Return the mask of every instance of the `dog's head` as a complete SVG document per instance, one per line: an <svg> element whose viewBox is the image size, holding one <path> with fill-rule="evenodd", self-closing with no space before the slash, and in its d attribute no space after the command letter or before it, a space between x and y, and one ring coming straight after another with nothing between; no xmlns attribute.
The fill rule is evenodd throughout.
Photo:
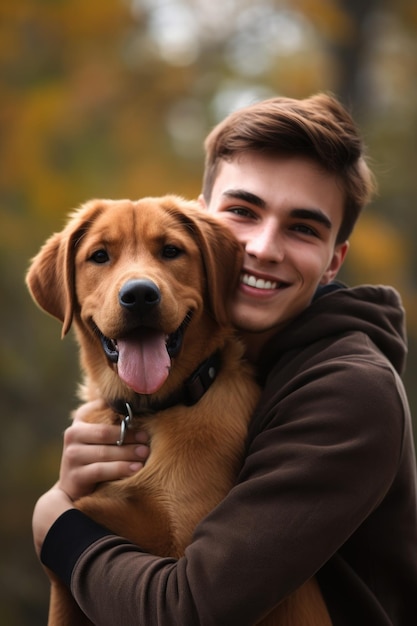
<svg viewBox="0 0 417 626"><path fill-rule="evenodd" d="M229 325L227 310L228 299L237 282L242 260L242 249L228 230L194 203L172 196L145 198L136 202L128 201L92 200L71 215L66 227L47 241L33 260L27 275L27 286L39 306L62 322L62 335L66 334L74 320L82 348L84 366L91 371L101 369L104 357L127 385L138 393L153 393L162 385L171 366L171 360L181 352L183 335L188 332L193 341L203 345L208 342L209 334ZM205 331L197 323L204 318Z"/></svg>

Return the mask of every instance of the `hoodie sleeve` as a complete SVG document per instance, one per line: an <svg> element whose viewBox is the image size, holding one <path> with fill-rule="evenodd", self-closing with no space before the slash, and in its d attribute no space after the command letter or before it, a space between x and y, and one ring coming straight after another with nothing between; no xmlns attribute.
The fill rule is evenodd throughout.
<svg viewBox="0 0 417 626"><path fill-rule="evenodd" d="M312 576L329 560L381 503L393 484L399 466L403 443L404 410L394 373L384 360L372 364L345 356L306 368L283 384L271 376L254 419L246 459L234 488L210 515L199 524L184 556L178 560L145 554L139 547L100 528L80 513L65 514L59 518L45 540L42 561L66 581L80 606L93 623L103 626L144 624L222 626L254 624L284 598ZM383 553L377 567L383 568ZM69 540L70 549L64 547Z"/></svg>

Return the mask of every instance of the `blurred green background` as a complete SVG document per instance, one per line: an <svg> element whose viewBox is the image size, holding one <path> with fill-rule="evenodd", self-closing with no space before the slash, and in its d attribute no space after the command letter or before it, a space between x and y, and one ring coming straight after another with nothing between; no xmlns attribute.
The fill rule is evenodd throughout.
<svg viewBox="0 0 417 626"><path fill-rule="evenodd" d="M90 197L136 197L174 192L194 198L199 193L203 162L202 142L208 130L231 110L252 101L277 94L302 98L320 90L331 90L350 107L363 132L379 182L379 197L361 218L342 277L351 284L362 282L392 284L401 292L407 312L410 349L406 383L414 412L417 416L417 391L414 383L417 360L417 300L415 235L417 231L417 3L413 0L22 0L0 4L0 184L1 412L0 626L42 625L47 619L48 581L33 553L30 523L34 500L57 478L62 435L71 409L76 406L75 389L79 377L75 344L70 337L61 342L59 324L36 309L23 284L29 260L52 231L62 229L66 213Z"/></svg>

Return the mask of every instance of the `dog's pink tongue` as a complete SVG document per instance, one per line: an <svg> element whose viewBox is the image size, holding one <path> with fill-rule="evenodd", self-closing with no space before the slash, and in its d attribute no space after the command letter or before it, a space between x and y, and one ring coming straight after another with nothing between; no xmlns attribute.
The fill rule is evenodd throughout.
<svg viewBox="0 0 417 626"><path fill-rule="evenodd" d="M118 363L118 373L120 378L132 389L136 392L142 394L151 394L155 392L162 386L169 374L170 360L166 347L166 338L163 333L147 328L142 331L124 339L119 339L117 344L119 352Z"/></svg>

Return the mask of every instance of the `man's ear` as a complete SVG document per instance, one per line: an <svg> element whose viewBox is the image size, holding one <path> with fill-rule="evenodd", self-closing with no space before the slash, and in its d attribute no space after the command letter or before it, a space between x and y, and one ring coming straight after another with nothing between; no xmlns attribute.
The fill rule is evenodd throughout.
<svg viewBox="0 0 417 626"><path fill-rule="evenodd" d="M207 204L203 195L204 194L200 194L197 200L199 205L203 210L207 210Z"/></svg>
<svg viewBox="0 0 417 626"><path fill-rule="evenodd" d="M328 267L324 273L320 282L321 285L327 284L334 280L340 269L344 261L349 248L349 242L345 241L344 243L336 245L333 254L331 261Z"/></svg>

